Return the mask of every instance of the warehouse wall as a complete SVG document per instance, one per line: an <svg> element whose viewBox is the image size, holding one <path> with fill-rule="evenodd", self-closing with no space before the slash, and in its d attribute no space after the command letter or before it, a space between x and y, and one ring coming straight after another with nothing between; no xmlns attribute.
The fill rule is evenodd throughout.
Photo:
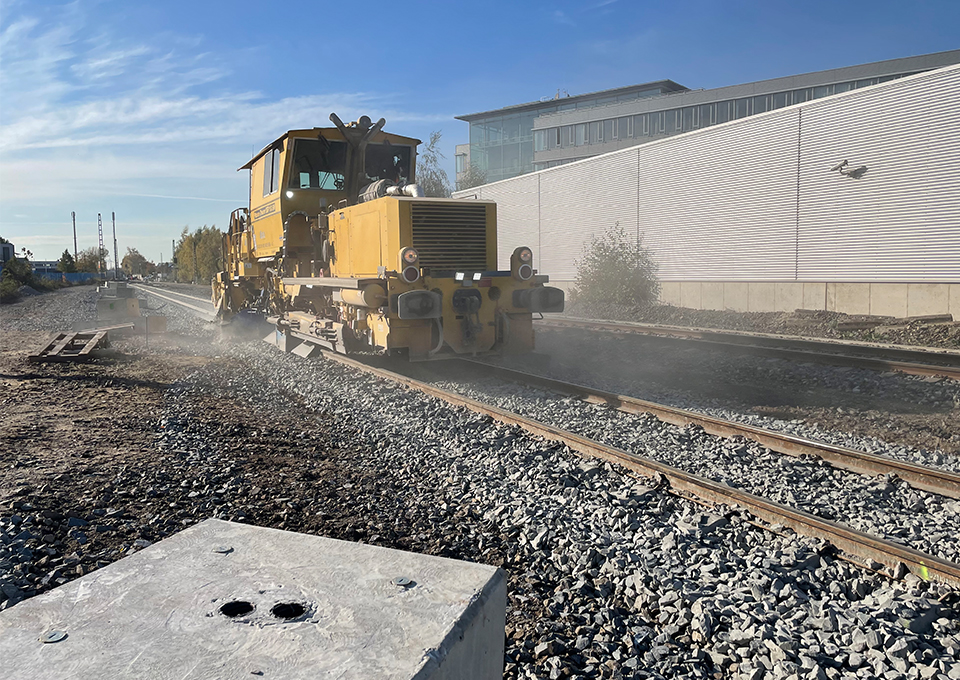
<svg viewBox="0 0 960 680"><path fill-rule="evenodd" d="M666 302L704 308L791 309L800 306L835 310L903 309L912 314L957 312L960 278L960 114L960 66L953 66L763 114L454 194L459 198L479 198L498 201L500 263L506 262L516 245L535 247L538 269L563 283L575 280L575 262L593 235L616 223L646 242L659 264ZM858 180L829 169L844 159L851 168L868 167Z"/></svg>

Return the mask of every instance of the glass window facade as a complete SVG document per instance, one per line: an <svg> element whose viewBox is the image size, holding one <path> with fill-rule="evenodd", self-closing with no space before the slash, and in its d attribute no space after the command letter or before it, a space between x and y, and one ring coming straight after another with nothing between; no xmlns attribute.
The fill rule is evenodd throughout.
<svg viewBox="0 0 960 680"><path fill-rule="evenodd" d="M613 96L599 96L573 102L552 101L532 111L473 120L470 124L470 161L486 173L487 180L491 182L585 158L612 149L609 145L620 140L633 140L637 143L711 126L827 96L873 85L911 74L902 74L838 83L685 107L667 108L652 112L616 118L604 116L602 106L618 102L627 102L666 94L659 88ZM533 131L534 122L540 115L575 109L597 109L595 117L589 122ZM577 147L589 147L595 145L601 148L583 150L574 158L534 162L535 153Z"/></svg>

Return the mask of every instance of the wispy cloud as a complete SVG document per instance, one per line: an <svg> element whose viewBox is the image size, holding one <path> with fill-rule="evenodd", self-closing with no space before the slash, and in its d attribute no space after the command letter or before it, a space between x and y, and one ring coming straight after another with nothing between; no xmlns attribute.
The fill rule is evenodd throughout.
<svg viewBox="0 0 960 680"><path fill-rule="evenodd" d="M87 41L78 41L74 29L61 26L41 28L34 19L24 19L7 26L0 35L0 61L5 65L0 76L0 87L4 93L0 151L13 152L28 149L107 145L112 146L178 143L203 140L220 141L262 139L263 135L324 120L328 112L336 109L343 118L353 118L370 109L390 109L390 94L347 92L269 99L257 92L237 92L212 95L199 93L199 86L221 81L229 72L207 54L181 54L146 44L130 45L104 50L105 36L98 37L96 50ZM391 122L449 120L450 115L422 114L389 110Z"/></svg>
<svg viewBox="0 0 960 680"><path fill-rule="evenodd" d="M578 15L602 9L611 6L620 0L597 0L597 1L585 4L578 7L574 8L569 12L559 9L555 9L550 12L550 16L554 22L565 25L574 26L578 24L570 14ZM609 13L611 10L604 10L604 14Z"/></svg>
<svg viewBox="0 0 960 680"><path fill-rule="evenodd" d="M90 26L81 3L68 4L45 16L28 3L1 2L0 39L0 230L30 244L37 233L19 215L46 217L53 197L71 206L96 197L139 197L150 200L227 203L240 204L247 180L235 169L249 158L251 144L260 145L289 129L315 126L335 110L346 121L375 110L393 124L425 124L449 122L451 114L422 113L397 108L398 94L342 91L277 98L232 86L235 54L205 50L202 37L168 35L132 39L102 22Z"/></svg>

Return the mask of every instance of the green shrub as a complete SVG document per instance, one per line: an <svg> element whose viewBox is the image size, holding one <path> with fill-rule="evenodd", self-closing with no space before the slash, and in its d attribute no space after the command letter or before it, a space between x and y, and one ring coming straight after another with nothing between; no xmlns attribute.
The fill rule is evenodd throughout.
<svg viewBox="0 0 960 680"><path fill-rule="evenodd" d="M642 245L642 239L627 235L623 227L617 223L600 236L594 236L584 251L583 257L577 261L576 289L572 292L575 302L588 305L604 303L635 307L652 304L659 298L660 288L656 265L649 250Z"/></svg>
<svg viewBox="0 0 960 680"><path fill-rule="evenodd" d="M0 303L7 303L14 302L19 299L19 284L11 278L3 277L5 278L0 278Z"/></svg>
<svg viewBox="0 0 960 680"><path fill-rule="evenodd" d="M0 279L5 280L11 280L17 283L18 287L22 285L34 285L33 271L28 261L24 258L14 257L4 263L2 272L0 272Z"/></svg>

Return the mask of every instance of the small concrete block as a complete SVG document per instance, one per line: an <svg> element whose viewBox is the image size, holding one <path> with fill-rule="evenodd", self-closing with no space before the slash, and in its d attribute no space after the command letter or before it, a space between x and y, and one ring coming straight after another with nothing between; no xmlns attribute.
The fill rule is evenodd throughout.
<svg viewBox="0 0 960 680"><path fill-rule="evenodd" d="M140 316L139 298L115 298L105 297L97 300L97 313L99 318L115 318L138 317Z"/></svg>
<svg viewBox="0 0 960 680"><path fill-rule="evenodd" d="M141 335L145 333L152 334L167 333L167 317L161 316L147 316L129 319L134 325L133 333Z"/></svg>
<svg viewBox="0 0 960 680"><path fill-rule="evenodd" d="M0 652L5 680L78 678L113 680L120 678L236 678L259 677L281 680L332 677L347 679L399 678L484 680L502 677L506 591L505 572L495 567L210 519L90 574L0 612Z"/></svg>

